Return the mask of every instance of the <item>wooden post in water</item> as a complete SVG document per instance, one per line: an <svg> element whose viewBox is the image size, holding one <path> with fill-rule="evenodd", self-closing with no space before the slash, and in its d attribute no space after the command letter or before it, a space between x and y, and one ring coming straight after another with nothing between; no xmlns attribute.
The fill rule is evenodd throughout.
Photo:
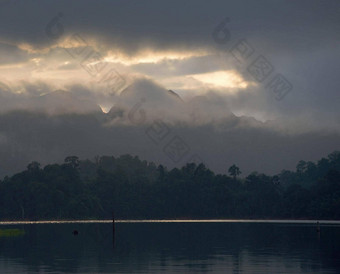
<svg viewBox="0 0 340 274"><path fill-rule="evenodd" d="M114 249L115 241L115 223L114 212L112 212L112 233L113 247Z"/></svg>

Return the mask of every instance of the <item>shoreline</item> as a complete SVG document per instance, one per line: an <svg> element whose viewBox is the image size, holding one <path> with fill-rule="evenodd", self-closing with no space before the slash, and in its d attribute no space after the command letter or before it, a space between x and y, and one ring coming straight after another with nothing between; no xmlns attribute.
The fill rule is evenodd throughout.
<svg viewBox="0 0 340 274"><path fill-rule="evenodd" d="M319 221L319 224L340 224L340 220L333 220L299 219L149 219L145 220L137 219L116 219L114 223L267 223L306 224L315 224ZM27 221L0 221L0 225L10 225L33 224L51 224L86 223L112 223L112 220L108 219L103 220L55 220Z"/></svg>

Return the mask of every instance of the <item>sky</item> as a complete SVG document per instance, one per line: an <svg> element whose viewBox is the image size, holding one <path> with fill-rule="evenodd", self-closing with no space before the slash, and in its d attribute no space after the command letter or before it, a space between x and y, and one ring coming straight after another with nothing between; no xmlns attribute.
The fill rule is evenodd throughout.
<svg viewBox="0 0 340 274"><path fill-rule="evenodd" d="M255 170L274 174L284 169L293 169L300 159L315 161L340 148L340 98L339 94L340 48L340 1L94 1L76 1L0 0L0 152L0 176L25 168L29 161L38 160L45 164L62 159L72 153L84 158L92 158L97 155L116 155L130 153L150 161L164 164L169 167L180 166L189 161L203 162L217 172L226 172L228 166L235 163L247 174Z"/></svg>

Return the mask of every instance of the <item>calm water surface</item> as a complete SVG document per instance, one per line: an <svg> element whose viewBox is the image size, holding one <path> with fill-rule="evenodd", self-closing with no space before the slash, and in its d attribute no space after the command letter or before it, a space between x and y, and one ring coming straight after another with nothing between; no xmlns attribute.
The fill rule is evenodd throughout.
<svg viewBox="0 0 340 274"><path fill-rule="evenodd" d="M197 272L216 273L340 273L340 223L327 223L321 222L321 232L317 234L315 223L307 222L242 222L238 221L226 222L120 222L116 223L115 240L113 248L112 229L112 224L105 222L54 223L8 224L0 223L0 273L161 273L193 273ZM72 235L73 230L80 232L77 236ZM12 233L5 229L17 229Z"/></svg>

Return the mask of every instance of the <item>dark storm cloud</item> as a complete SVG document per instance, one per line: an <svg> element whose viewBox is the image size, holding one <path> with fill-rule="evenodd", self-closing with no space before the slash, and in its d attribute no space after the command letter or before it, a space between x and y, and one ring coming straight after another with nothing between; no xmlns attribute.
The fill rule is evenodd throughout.
<svg viewBox="0 0 340 274"><path fill-rule="evenodd" d="M46 37L42 36L47 23L59 12L64 13L65 32L79 32L84 35L95 36L102 42L118 46L129 53L148 46L158 49L190 49L200 47L212 47L211 34L213 29L224 17L229 17L231 21L229 26L233 37L244 37L259 40L258 44L265 50L292 52L309 50L315 47L319 48L330 42L336 42L339 38L339 15L340 8L337 1L298 1L294 2L286 1L189 1L107 1L99 1L95 3L91 1L19 1L1 8L1 23L0 35L16 41L24 41L39 46L46 41Z"/></svg>

